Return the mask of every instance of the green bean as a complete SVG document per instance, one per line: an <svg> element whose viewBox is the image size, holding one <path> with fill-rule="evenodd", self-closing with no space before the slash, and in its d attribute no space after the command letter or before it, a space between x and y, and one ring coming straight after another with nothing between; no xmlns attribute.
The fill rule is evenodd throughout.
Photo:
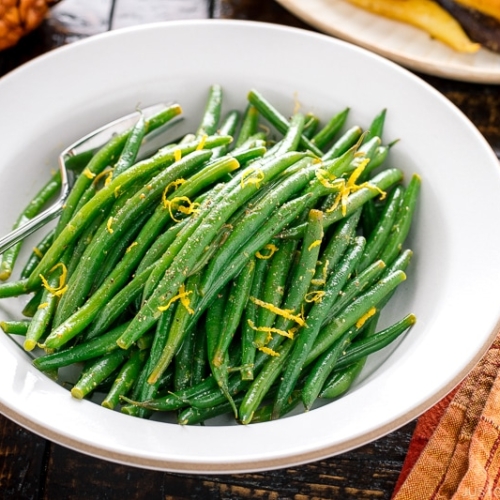
<svg viewBox="0 0 500 500"><path fill-rule="evenodd" d="M235 132L239 122L240 117L240 113L236 110L232 110L226 115L219 128L217 132L221 135L225 135L234 137ZM213 158L218 158L224 155L228 152L229 145L225 145L214 149L213 152Z"/></svg>
<svg viewBox="0 0 500 500"><path fill-rule="evenodd" d="M132 166L135 162L143 139L146 133L146 124L144 116L141 113L138 120L132 129L117 161L111 173L112 177L115 177Z"/></svg>
<svg viewBox="0 0 500 500"><path fill-rule="evenodd" d="M230 295L230 287L226 287L217 297L209 310L207 311L205 323L205 329L207 337L207 351L210 368L213 376L216 381L220 391L229 404L236 418L237 416L237 407L229 391L228 382L228 368L229 364L227 351L223 351L221 363L214 364L214 358L216 350L218 346L221 329L226 327L227 320L224 315L228 305L228 299Z"/></svg>
<svg viewBox="0 0 500 500"><path fill-rule="evenodd" d="M257 315L258 307L253 301L248 301L245 308L243 316L243 321L241 325L242 359L242 369L241 376L243 380L252 380L254 376L254 372L253 368L256 351L254 342L255 330L250 326L257 323ZM247 265L254 265L254 273L252 285L250 291L250 295L254 297L260 298L264 284L268 268L269 263L268 259L262 259L253 257Z"/></svg>
<svg viewBox="0 0 500 500"><path fill-rule="evenodd" d="M281 247L272 258L265 284L263 290L262 301L280 308L285 294L285 289L289 272L293 262L298 242L297 240L290 240L282 243ZM275 311L263 308L260 308L257 320L257 330L254 339L254 344L258 349L268 343L270 334L268 329L272 326L277 315Z"/></svg>
<svg viewBox="0 0 500 500"><path fill-rule="evenodd" d="M313 404L316 400L322 388L324 383L330 374L339 358L349 343L351 338L355 336L359 329L355 326L346 332L324 353L318 358L311 370L302 390L302 400L306 410L310 410Z"/></svg>
<svg viewBox="0 0 500 500"><path fill-rule="evenodd" d="M272 420L272 414L273 404L266 404L260 406L253 414L251 421L251 423L256 423L267 422ZM286 406L283 410L281 416L283 416L289 413L293 410L300 404L301 400L301 391L296 389L292 394L287 402Z"/></svg>
<svg viewBox="0 0 500 500"><path fill-rule="evenodd" d="M326 315L337 299L340 291L355 268L362 254L366 240L362 237L356 237L328 279L322 292L321 300L314 304L296 338L276 396L273 413L274 417L278 418L286 401L294 389L309 354L318 337Z"/></svg>
<svg viewBox="0 0 500 500"><path fill-rule="evenodd" d="M206 244L198 246L197 258L201 257L209 243L214 239L221 228L240 206L244 206L245 202L249 201L258 189L260 182L258 177L253 177L258 181L245 183L246 177L258 173L264 176L263 181L270 181L282 171L305 156L299 153L289 153L280 158L262 159L259 163L262 168L252 165L237 174L211 201L208 211L200 210L195 219L186 227L169 249L158 262L146 286L144 295L147 299L163 278L165 273L170 266L175 263L175 259L179 260L177 254L185 254L185 244L188 239L199 227L207 229L200 234L207 240ZM188 274L194 267L199 268L199 262L194 262L194 257ZM193 249L189 248L189 253L193 256Z"/></svg>
<svg viewBox="0 0 500 500"><path fill-rule="evenodd" d="M378 257L389 265L393 260L401 251L402 245L408 234L416 207L421 184L421 180L419 176L415 174L412 177L407 187L397 214L392 231L388 238L383 250Z"/></svg>
<svg viewBox="0 0 500 500"><path fill-rule="evenodd" d="M19 228L35 216L39 214L44 206L61 188L61 174L57 171L49 180L35 195L21 213L14 225L13 229ZM4 281L8 279L11 275L22 245L22 240L9 248L1 255L0 270L0 280Z"/></svg>
<svg viewBox="0 0 500 500"><path fill-rule="evenodd" d="M66 284L65 271L65 266L70 257L67 251L61 259L61 264L55 267L51 272L47 279L47 285L44 284L45 289L41 298L41 302L32 318L30 325L26 334L26 338L23 344L26 351L32 351L37 345L40 339L45 336L47 332L54 315L55 310L60 300L60 295L64 292Z"/></svg>
<svg viewBox="0 0 500 500"><path fill-rule="evenodd" d="M123 324L112 329L106 333L99 337L63 350L49 354L36 358L33 362L34 366L43 371L50 371L65 366L99 357L109 353L117 349L116 340L125 329L127 325Z"/></svg>
<svg viewBox="0 0 500 500"><path fill-rule="evenodd" d="M328 399L332 399L337 398L346 393L350 388L355 379L359 376L366 362L366 358L361 358L361 359L346 367L344 370L332 373L330 377L325 383L318 396L319 398Z"/></svg>
<svg viewBox="0 0 500 500"><path fill-rule="evenodd" d="M256 134L258 130L258 126L259 114L256 108L252 105L248 104L244 112L241 126L235 141L235 148L242 146L247 140Z"/></svg>
<svg viewBox="0 0 500 500"><path fill-rule="evenodd" d="M36 246L28 259L25 264L20 274L20 279L25 279L29 277L32 272L38 264L44 254L47 250L52 244L54 239L55 229L48 231Z"/></svg>
<svg viewBox="0 0 500 500"><path fill-rule="evenodd" d="M391 231L404 194L404 188L401 186L397 186L390 193L378 222L367 238L367 243L364 254L359 266L358 271L362 270L368 266L378 256L385 245Z"/></svg>
<svg viewBox="0 0 500 500"><path fill-rule="evenodd" d="M0 298L16 297L30 292L34 290L34 288L30 287L28 283L28 279L20 279L20 280L9 282L0 283Z"/></svg>
<svg viewBox="0 0 500 500"><path fill-rule="evenodd" d="M77 399L82 399L91 392L119 368L127 357L127 353L125 351L117 350L105 355L92 363L92 364L85 368L76 384L70 391L72 396Z"/></svg>
<svg viewBox="0 0 500 500"><path fill-rule="evenodd" d="M0 328L5 332L3 333L18 335L25 335L29 326L30 320L19 320L17 321L0 321Z"/></svg>
<svg viewBox="0 0 500 500"><path fill-rule="evenodd" d="M98 270L101 266L107 252L116 247L116 242L124 237L132 223L139 229L141 225L140 216L144 211L152 210L152 203L157 203L164 189L172 182L200 167L205 162L210 158L212 152L203 150L191 153L157 175L142 189L129 198L125 205L99 227L97 233L86 250L73 274L69 279L67 292L63 296L58 313L59 319L63 321L76 311L83 303L92 286Z"/></svg>
<svg viewBox="0 0 500 500"><path fill-rule="evenodd" d="M343 309L356 297L368 287L372 285L376 279L380 278L386 267L385 263L381 260L377 260L349 281L341 292L340 296L327 315L326 322L328 322Z"/></svg>
<svg viewBox="0 0 500 500"><path fill-rule="evenodd" d="M209 95L206 103L204 112L199 126L196 132L196 136L209 135L215 134L220 120L223 96L222 86L218 85L212 85L209 90Z"/></svg>
<svg viewBox="0 0 500 500"><path fill-rule="evenodd" d="M297 113L292 116L287 130L283 138L267 151L265 155L266 157L273 156L280 156L287 152L296 151L300 142L305 122L305 118L303 114Z"/></svg>
<svg viewBox="0 0 500 500"><path fill-rule="evenodd" d="M114 409L119 404L121 396L128 394L136 380L145 361L145 352L136 349L122 367L110 390L108 392L105 398L101 403L101 406L110 409Z"/></svg>
<svg viewBox="0 0 500 500"><path fill-rule="evenodd" d="M258 110L260 114L268 120L277 130L283 134L285 134L288 129L290 124L283 115L272 106L260 93L255 90L251 90L247 96L250 103ZM303 135L302 136L300 142L301 146L318 156L322 156L323 154L321 150L313 143Z"/></svg>
<svg viewBox="0 0 500 500"><path fill-rule="evenodd" d="M66 322L61 324L54 333L54 337L60 335L64 338L73 337L93 321L104 303L110 300L113 296L125 283L133 269L146 251L148 247L161 230L166 219L170 217L168 210L161 205L151 218L144 226L135 241L136 245L130 248L130 252L126 253L123 258L103 284ZM208 166L202 171L194 175L178 188L168 199L172 199L176 196L191 196L221 175L234 168L234 159L221 159ZM172 242L183 224L179 223L166 232L164 236L171 237ZM145 266L140 266L136 273L139 281L148 279L143 273ZM167 247L170 241L166 241ZM148 276L152 269L149 269ZM115 303L119 303L118 299Z"/></svg>
<svg viewBox="0 0 500 500"><path fill-rule="evenodd" d="M45 292L45 288L41 287L36 290L28 301L23 308L22 313L24 317L33 318L39 307L42 302L42 298Z"/></svg>
<svg viewBox="0 0 500 500"><path fill-rule="evenodd" d="M218 276L224 267L228 259L232 256L258 231L262 224L273 212L276 208L305 186L307 182L312 179L317 169L316 165L310 165L278 183L272 191L266 192L266 196L259 201L244 214L244 218L238 221L226 242L214 256L209 264L208 269L203 280L202 289L205 290L209 287L209 280L214 276ZM304 160L300 162L303 165L310 160Z"/></svg>
<svg viewBox="0 0 500 500"><path fill-rule="evenodd" d="M196 334L195 335L193 350L192 371L191 385L195 386L203 381L207 376L209 370L208 363L207 341L205 332L198 325L195 329Z"/></svg>
<svg viewBox="0 0 500 500"><path fill-rule="evenodd" d="M94 279L88 296L90 296L103 285L108 277L125 258L127 253L129 253L138 245L136 238L147 223L152 217L149 211L145 210L137 215L128 228L124 232L122 237L114 244L112 251L107 251L106 256L100 267L99 273ZM120 268L124 267L123 263Z"/></svg>
<svg viewBox="0 0 500 500"><path fill-rule="evenodd" d="M335 136L338 133L345 123L349 112L349 108L346 108L333 116L323 128L312 138L312 142L320 149L323 149Z"/></svg>
<svg viewBox="0 0 500 500"><path fill-rule="evenodd" d="M254 276L255 266L255 262L252 258L247 264L233 283L231 287L224 313L224 323L220 334L214 346L212 357L212 364L219 367L223 364L227 351L240 323L243 312L249 298Z"/></svg>
<svg viewBox="0 0 500 500"><path fill-rule="evenodd" d="M161 354L157 362L154 366L148 378L148 383L152 384L156 382L166 369L174 357L185 338L189 334L190 330L194 326L188 327L187 325L190 315L192 315L198 299L198 286L201 276L197 274L192 276L187 280L185 290L179 290L178 297L180 301L177 305L169 332L168 338ZM172 305L168 304L160 309L162 313ZM123 338L123 334L117 341L118 345L122 347L119 341Z"/></svg>
<svg viewBox="0 0 500 500"><path fill-rule="evenodd" d="M287 340L279 349L276 356L270 358L246 392L242 402L239 407L239 418L242 424L246 424L250 423L257 408L268 393L269 389L283 371L285 363L289 361L289 354L293 346L292 340Z"/></svg>
<svg viewBox="0 0 500 500"><path fill-rule="evenodd" d="M333 159L342 155L352 147L359 141L362 136L362 129L358 126L354 126L347 130L322 156L322 160L327 161Z"/></svg>
<svg viewBox="0 0 500 500"><path fill-rule="evenodd" d="M166 344L173 315L174 310L173 306L163 314L157 324L155 329L153 342L146 362L143 366L139 375L135 383L131 397L135 400L142 401L151 399L155 397L161 384L162 378L161 378L153 384L148 384L147 379L152 369L158 361L165 344ZM123 405L120 412L142 418L146 418L151 414L150 410L134 405ZM170 370L166 370L164 374L167 375Z"/></svg>
<svg viewBox="0 0 500 500"><path fill-rule="evenodd" d="M379 220L380 216L379 212L374 199L370 199L364 204L362 208L361 225L362 232L368 237L372 232L376 226Z"/></svg>
<svg viewBox="0 0 500 500"><path fill-rule="evenodd" d="M390 275L381 279L350 304L328 324L324 326L315 340L314 344L307 356L305 363L306 365L310 363L329 348L342 334L372 311L376 313L376 306L401 283L406 279L405 273L401 271L396 271Z"/></svg>
<svg viewBox="0 0 500 500"><path fill-rule="evenodd" d="M379 332L366 338L354 342L347 348L345 353L339 359L334 369L336 372L344 369L353 363L357 362L361 359L387 346L414 324L417 321L415 315L409 314L399 321Z"/></svg>
<svg viewBox="0 0 500 500"><path fill-rule="evenodd" d="M184 339L173 359L174 371L174 378L173 385L174 391L182 390L191 385L192 375L192 366L194 347L194 343L197 332L194 327L191 330L186 332L184 336ZM137 342L139 343L143 337Z"/></svg>
<svg viewBox="0 0 500 500"><path fill-rule="evenodd" d="M163 209L163 216L159 208L152 218L141 232L140 239L145 241L138 246L144 247L144 256L141 260L137 268L137 273L141 273L145 269L157 261L168 249L183 228L191 222L189 218L184 219L167 229L163 234L159 234L164 224L164 219L168 212ZM182 185L174 194L190 198L195 194L217 180L221 176L233 170L237 167L237 163L231 158L222 158L208 165L199 173L195 174ZM210 190L207 196L195 199L194 203L200 204L200 210L212 203L214 197L222 187L221 183ZM189 236L181 236L186 241ZM170 202L174 195L168 198Z"/></svg>
<svg viewBox="0 0 500 500"><path fill-rule="evenodd" d="M224 200L219 202L202 221L201 230L197 232L195 245L184 246L175 257L151 295L133 320L129 329L119 340L120 347L127 348L134 342L151 326L156 322L159 314L158 307L171 299L185 279L186 275L193 267L205 248L212 240L231 215L243 204L251 198L258 188L252 182L241 186L240 184L226 195ZM261 170L268 182L287 167L304 156L296 153L289 153L278 159L262 163ZM247 171L254 173L253 169Z"/></svg>
<svg viewBox="0 0 500 500"><path fill-rule="evenodd" d="M366 142L370 140L374 137L382 138L383 130L384 128L387 111L386 109L382 109L381 112L376 115L372 121L369 127L366 135L364 140Z"/></svg>
<svg viewBox="0 0 500 500"><path fill-rule="evenodd" d="M159 398L142 401L135 401L126 397L121 398L123 401L138 407L154 411L172 411L180 409L190 405L193 400L197 399L206 394L212 392L218 388L217 383L213 376L209 376L204 381L197 385L178 392L168 394Z"/></svg>
<svg viewBox="0 0 500 500"><path fill-rule="evenodd" d="M320 118L315 115L311 113L307 113L305 116L304 130L303 131L304 136L310 139L315 135L320 124Z"/></svg>
<svg viewBox="0 0 500 500"><path fill-rule="evenodd" d="M238 394L247 389L250 385L248 381L242 380L240 374L232 373L228 378L224 388L218 387L199 395L190 401L191 405L198 408L209 408L227 401L234 402L233 397ZM238 410L234 404L233 410L236 418L238 414ZM229 362L226 368L227 370L229 366Z"/></svg>
<svg viewBox="0 0 500 500"><path fill-rule="evenodd" d="M103 303L97 300L89 305L89 302L58 328L52 331L53 343L64 345L69 340L80 333L83 328L88 325L86 333L86 338L90 339L99 335L113 324L119 317L127 307L140 297L141 293L150 274L153 266L151 266L138 274L137 274L124 286L107 302ZM73 329L71 323L78 313L77 329ZM78 314L83 310L83 314ZM88 309L84 308L88 305Z"/></svg>
<svg viewBox="0 0 500 500"><path fill-rule="evenodd" d="M340 205L330 212L325 213L324 224L325 229L339 220L351 214L355 211L362 207L365 202L380 195L380 192L388 189L402 180L403 174L401 170L395 168L391 168L379 173L368 182L367 186L361 188L351 193L347 199L345 205ZM300 225L290 228L282 232L278 237L285 238L294 238L302 236L305 229L305 223Z"/></svg>
<svg viewBox="0 0 500 500"><path fill-rule="evenodd" d="M261 226L261 230L257 233L251 241L247 242L218 275L214 277L209 288L204 294L195 313L193 320L197 318L198 316L210 302L214 296L226 283L240 272L252 255L270 241L275 234L292 221L310 205L314 204L315 200L313 196L308 194L292 200L286 203L268 219L266 223Z"/></svg>
<svg viewBox="0 0 500 500"><path fill-rule="evenodd" d="M319 287L325 284L332 271L352 241L356 234L357 229L360 216L359 210L340 221L331 235L326 246L319 256L321 265L315 270L315 274L311 282L313 286L310 291L314 291ZM321 219L324 220L324 213Z"/></svg>
<svg viewBox="0 0 500 500"><path fill-rule="evenodd" d="M54 242L30 277L29 282L30 286L37 286L40 282L39 274L46 274L47 270L53 267L64 250L98 214L103 205L114 199L119 190L124 190L139 179L152 176L171 164L175 161L175 153L171 151L165 151L160 150L157 154L146 160L139 162L112 180L109 184L105 186L83 207L69 221L60 232ZM231 138L220 136L219 137L207 138L204 143L204 147L214 147L231 141ZM198 140L180 147L175 151L180 151L182 156L194 152L201 142Z"/></svg>
<svg viewBox="0 0 500 500"><path fill-rule="evenodd" d="M202 408L190 407L181 411L178 417L178 423L181 425L194 425L227 413L232 411L231 403L227 401L208 408ZM234 402L237 406L241 401L242 397L241 395L234 398Z"/></svg>
<svg viewBox="0 0 500 500"><path fill-rule="evenodd" d="M390 151L390 145L380 145L375 150L369 165L369 169L367 169L367 173L371 173L383 164L387 158Z"/></svg>
<svg viewBox="0 0 500 500"><path fill-rule="evenodd" d="M362 143L358 149L359 156L357 159L357 163L366 163L365 159L369 159L369 162L365 165L362 173L359 180L366 180L367 176L371 171L371 163L372 159L380 146L382 140L377 136L373 137L367 141L365 138L367 136L363 136Z"/></svg>
<svg viewBox="0 0 500 500"><path fill-rule="evenodd" d="M93 156L86 167L82 175L78 177L70 192L56 228L56 235L60 235L72 220L75 214L75 209L78 204L81 197L96 176L109 165L113 163L122 150L130 134L131 130L125 132L114 137L96 153ZM181 107L177 104L173 104L146 122L147 132L150 132L177 116L182 112ZM118 184L110 191L112 192Z"/></svg>
<svg viewBox="0 0 500 500"><path fill-rule="evenodd" d="M310 180L317 171L317 165L312 164L295 172L274 187L246 213L244 218L239 221L231 235L220 250L214 257L204 278L203 291L208 289L212 280L217 278L225 266L228 259L236 252L254 235L273 211L275 207L283 203L309 180ZM305 196L312 195L312 201L322 194L321 190L325 189L319 179L315 179L304 192ZM338 159L325 166L328 173L337 168L352 157L352 152L346 153L345 158ZM326 189L333 189L336 184L332 184ZM258 246L253 251L259 250ZM262 246L268 242L262 242Z"/></svg>
<svg viewBox="0 0 500 500"><path fill-rule="evenodd" d="M297 312L303 304L314 276L321 245L324 235L322 225L322 212L313 209L309 211L308 220L308 226L303 240L298 263L293 269L284 304L283 309ZM274 326L276 330L288 332L294 325L294 320L279 315ZM272 350L276 348L284 338L282 335L277 335L270 340L267 347ZM260 366L259 358L266 356L262 351L257 358L256 366Z"/></svg>

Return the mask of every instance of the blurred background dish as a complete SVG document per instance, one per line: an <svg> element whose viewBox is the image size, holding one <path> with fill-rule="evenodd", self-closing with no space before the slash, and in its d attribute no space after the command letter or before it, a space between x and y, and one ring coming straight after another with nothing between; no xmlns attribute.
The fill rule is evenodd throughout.
<svg viewBox="0 0 500 500"><path fill-rule="evenodd" d="M324 32L368 49L413 70L436 76L477 83L500 83L500 55L483 48L472 54L456 52L441 42L433 39L426 33L415 27L368 12L349 3L345 0L312 0L305 2L298 0L276 0L284 7L307 23Z"/></svg>

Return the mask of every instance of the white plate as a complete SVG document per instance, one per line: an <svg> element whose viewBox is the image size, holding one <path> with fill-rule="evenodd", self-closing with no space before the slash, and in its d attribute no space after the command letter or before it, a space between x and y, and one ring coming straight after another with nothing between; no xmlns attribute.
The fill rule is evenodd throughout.
<svg viewBox="0 0 500 500"><path fill-rule="evenodd" d="M438 41L433 39L423 31L412 26L376 15L350 4L344 0L277 0L283 6L306 22L322 31L364 47L407 67L417 71L441 77L480 83L500 84L500 55L481 48L476 54L460 54Z"/></svg>
<svg viewBox="0 0 500 500"><path fill-rule="evenodd" d="M100 125L141 105L174 98L184 106L187 124L197 124L210 84L220 83L225 90L227 108L244 108L247 90L254 86L288 115L299 99L304 111L313 110L325 119L346 106L351 108L349 123L366 126L383 107L388 109L385 140L401 139L391 154L389 164L423 176L423 192L410 243L416 254L406 283L389 306L386 322L414 311L419 321L400 343L373 357L353 390L341 400L300 415L257 425L188 427L131 418L88 401L77 401L65 390L31 367L29 357L5 335L0 336L0 410L8 417L35 432L61 444L98 457L138 466L175 471L206 472L254 471L294 465L337 454L377 438L412 420L452 389L487 349L495 334L500 313L499 289L500 265L498 220L500 213L500 174L495 155L474 126L438 92L404 69L372 53L324 35L266 24L231 21L192 21L148 25L100 35L51 52L18 69L0 80L1 193L0 232L5 233L21 208L56 164L56 155L64 146ZM0 318L20 314L18 301L0 302Z"/></svg>

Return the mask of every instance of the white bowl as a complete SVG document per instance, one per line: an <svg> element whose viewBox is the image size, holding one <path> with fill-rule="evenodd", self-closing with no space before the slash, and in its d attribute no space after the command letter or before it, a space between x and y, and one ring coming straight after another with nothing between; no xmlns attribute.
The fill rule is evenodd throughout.
<svg viewBox="0 0 500 500"><path fill-rule="evenodd" d="M286 114L291 113L296 97L304 108L326 118L348 105L351 109L349 123L367 125L382 108L388 108L385 140L401 139L390 155L390 164L402 168L408 176L417 171L423 179L422 195L409 243L415 254L407 282L391 303L385 318L388 322L412 311L419 321L399 343L372 357L355 386L344 398L306 413L267 423L244 426L183 426L134 418L104 409L93 402L73 400L68 392L31 366L30 357L5 335L0 336L0 411L12 420L49 439L76 450L112 461L161 470L199 472L239 472L278 468L313 461L354 448L390 432L418 416L451 390L480 358L493 340L499 319L500 247L500 174L496 157L476 128L440 94L407 71L367 51L319 34L266 24L231 21L191 21L148 25L100 35L53 51L16 70L0 80L1 194L0 232L5 234L19 211L56 164L56 156L61 149L94 128L137 107L163 100L177 100L184 108L188 125L199 118L210 85L217 82L224 87L227 108L244 107L247 90L257 88ZM0 318L17 316L20 308L18 300L0 301Z"/></svg>

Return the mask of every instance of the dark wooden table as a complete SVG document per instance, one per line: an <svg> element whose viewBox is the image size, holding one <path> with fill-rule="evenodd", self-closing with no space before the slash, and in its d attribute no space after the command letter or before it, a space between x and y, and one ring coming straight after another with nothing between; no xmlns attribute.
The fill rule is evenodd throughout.
<svg viewBox="0 0 500 500"><path fill-rule="evenodd" d="M315 500L320 499L389 499L401 470L415 422L373 443L335 457L307 465L262 473L227 475L190 475L143 470L95 459L61 447L27 431L0 415L0 499L119 499L162 499L166 500L217 499ZM65 44L108 30L152 21L184 19L215 18L246 19L277 23L308 29L312 29L273 1L251 0L64 0L53 9L50 16L41 27L21 41L17 46L0 53L0 76L38 55ZM500 95L498 86L463 83L420 75L459 107L475 124L500 155Z"/></svg>

